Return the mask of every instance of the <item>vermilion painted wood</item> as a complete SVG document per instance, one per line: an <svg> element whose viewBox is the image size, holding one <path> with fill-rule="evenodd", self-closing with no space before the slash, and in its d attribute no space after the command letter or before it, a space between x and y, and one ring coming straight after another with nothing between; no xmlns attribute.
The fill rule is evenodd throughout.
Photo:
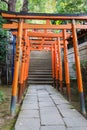
<svg viewBox="0 0 87 130"><path fill-rule="evenodd" d="M64 29L71 30L72 29L72 25L70 24L62 25L64 24L59 25L55 25L51 24L50 25L42 24L33 24L23 23L23 29L49 29L60 30ZM13 23L11 24L3 24L3 28L6 29L17 29L18 27L18 23ZM76 23L76 28L79 29L87 29L87 25L77 24Z"/></svg>
<svg viewBox="0 0 87 130"><path fill-rule="evenodd" d="M22 28L23 22L23 20L20 20L19 26L18 29L18 35L16 47L16 53L15 60L15 64L14 68L15 66L14 70L14 74L12 86L12 92L11 105L11 114L14 114L15 109L16 105L16 98L17 94L18 82L18 76L19 72L18 74L19 70L20 58L20 52L22 37L21 38L23 30Z"/></svg>

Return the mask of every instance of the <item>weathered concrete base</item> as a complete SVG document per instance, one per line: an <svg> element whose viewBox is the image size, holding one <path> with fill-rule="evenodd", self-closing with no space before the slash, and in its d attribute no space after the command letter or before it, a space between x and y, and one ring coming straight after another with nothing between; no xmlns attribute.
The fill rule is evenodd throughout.
<svg viewBox="0 0 87 130"><path fill-rule="evenodd" d="M22 106L19 115L18 119L15 126L15 130L87 130L87 121L80 113L75 110L73 106L71 106L67 100L55 89L52 86L48 85L30 85L26 95Z"/></svg>

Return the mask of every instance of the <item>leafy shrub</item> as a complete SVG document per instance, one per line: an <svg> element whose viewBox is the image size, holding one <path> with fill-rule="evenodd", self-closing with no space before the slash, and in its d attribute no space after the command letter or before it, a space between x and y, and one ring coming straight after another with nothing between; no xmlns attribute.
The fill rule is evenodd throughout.
<svg viewBox="0 0 87 130"><path fill-rule="evenodd" d="M83 60L82 62L81 60L81 68L84 68L85 67L86 69L87 65L87 60Z"/></svg>
<svg viewBox="0 0 87 130"><path fill-rule="evenodd" d="M87 68L87 60L83 60L79 63L81 63L81 69L82 69L85 68L83 69ZM76 65L74 63L72 66L73 70L76 70Z"/></svg>
<svg viewBox="0 0 87 130"><path fill-rule="evenodd" d="M0 103L5 100L5 96L3 92L1 90L0 92Z"/></svg>
<svg viewBox="0 0 87 130"><path fill-rule="evenodd" d="M1 64L5 63L6 57L6 52L7 52L6 48L7 44L8 44L6 38L7 40L7 31L5 30L3 30L2 25L4 23L6 23L6 19L5 21L0 15L0 64Z"/></svg>
<svg viewBox="0 0 87 130"><path fill-rule="evenodd" d="M81 66L82 78L85 83L87 80L87 60L83 60L79 63L81 63ZM76 70L76 65L74 63L72 67L75 72Z"/></svg>

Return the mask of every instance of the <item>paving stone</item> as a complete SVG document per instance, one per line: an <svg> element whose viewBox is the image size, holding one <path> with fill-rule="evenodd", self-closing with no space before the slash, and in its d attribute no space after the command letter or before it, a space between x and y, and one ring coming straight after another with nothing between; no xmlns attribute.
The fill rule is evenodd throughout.
<svg viewBox="0 0 87 130"><path fill-rule="evenodd" d="M82 115L74 109L59 109L61 113L62 116L65 117L72 117L70 118L75 117L82 117Z"/></svg>
<svg viewBox="0 0 87 130"><path fill-rule="evenodd" d="M54 125L56 126L43 126L42 125L41 130L66 130L66 127L62 126L58 126Z"/></svg>
<svg viewBox="0 0 87 130"><path fill-rule="evenodd" d="M56 105L61 104L68 104L69 102L67 100L63 99L57 100L59 99L55 99L54 101Z"/></svg>
<svg viewBox="0 0 87 130"><path fill-rule="evenodd" d="M26 119L22 118L21 120L17 120L15 127L15 130L39 130L40 128L40 120L39 119L35 119L31 118L32 119Z"/></svg>
<svg viewBox="0 0 87 130"><path fill-rule="evenodd" d="M47 94L38 94L38 98L48 98L51 97Z"/></svg>
<svg viewBox="0 0 87 130"><path fill-rule="evenodd" d="M33 102L37 103L38 101L38 99L36 98L28 98L24 100L23 103L24 104L32 103Z"/></svg>
<svg viewBox="0 0 87 130"><path fill-rule="evenodd" d="M39 118L39 111L37 110L22 110L19 115L19 119L22 118Z"/></svg>
<svg viewBox="0 0 87 130"><path fill-rule="evenodd" d="M67 128L67 130L87 130L87 127L74 127L72 128Z"/></svg>
<svg viewBox="0 0 87 130"><path fill-rule="evenodd" d="M67 117L69 118L63 118L64 121L67 127L87 127L87 120L83 117L71 117L73 118ZM82 128L82 130L83 130L83 129Z"/></svg>
<svg viewBox="0 0 87 130"><path fill-rule="evenodd" d="M57 105L57 108L60 109L74 109L74 107L72 105L68 104L61 104Z"/></svg>
<svg viewBox="0 0 87 130"><path fill-rule="evenodd" d="M55 93L53 94L51 94L52 99L64 99L64 98L61 94L57 93L58 94Z"/></svg>
<svg viewBox="0 0 87 130"><path fill-rule="evenodd" d="M21 108L23 110L30 109L34 110L32 109L40 109L38 107L38 103L36 103L30 102L32 103L30 103L25 104L24 102Z"/></svg>
<svg viewBox="0 0 87 130"><path fill-rule="evenodd" d="M41 97L40 99L39 97L39 102L52 102L52 100L49 96L49 98L45 98Z"/></svg>
<svg viewBox="0 0 87 130"><path fill-rule="evenodd" d="M35 90L29 89L27 90L27 94L37 94L37 91L34 89Z"/></svg>
<svg viewBox="0 0 87 130"><path fill-rule="evenodd" d="M39 106L40 108L47 107L55 107L54 103L52 101L50 102L39 102Z"/></svg>
<svg viewBox="0 0 87 130"><path fill-rule="evenodd" d="M61 116L60 115L57 109L55 108L57 107L45 107L40 109L41 123L43 125L64 125L64 123Z"/></svg>
<svg viewBox="0 0 87 130"><path fill-rule="evenodd" d="M26 97L24 101L26 102L30 102L33 101L31 102L38 101L37 98L38 97L27 97L27 99Z"/></svg>
<svg viewBox="0 0 87 130"><path fill-rule="evenodd" d="M42 91L41 93L39 90L38 95L42 96L40 95L48 95L48 92L42 90Z"/></svg>

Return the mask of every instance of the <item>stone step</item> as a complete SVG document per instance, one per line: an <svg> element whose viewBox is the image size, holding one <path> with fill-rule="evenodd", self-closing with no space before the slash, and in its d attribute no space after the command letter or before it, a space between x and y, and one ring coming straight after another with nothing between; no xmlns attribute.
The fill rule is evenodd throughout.
<svg viewBox="0 0 87 130"><path fill-rule="evenodd" d="M52 78L48 78L47 76L47 78L39 77L40 78L36 77L37 78L34 77L30 78L29 76L28 80L37 81L52 81L53 79Z"/></svg>
<svg viewBox="0 0 87 130"><path fill-rule="evenodd" d="M28 84L53 84L53 81L28 81Z"/></svg>
<svg viewBox="0 0 87 130"><path fill-rule="evenodd" d="M38 72L44 72L42 71L47 72L52 72L52 70L51 69L47 69L43 68L44 69L40 68L30 68L29 72L33 71Z"/></svg>
<svg viewBox="0 0 87 130"><path fill-rule="evenodd" d="M48 72L50 73L46 72L42 71L44 72L31 72L33 71L29 72L29 75L33 74L42 75L49 75L47 74L52 75L52 72Z"/></svg>
<svg viewBox="0 0 87 130"><path fill-rule="evenodd" d="M48 77L46 78L52 78L52 75L47 74L49 75L41 75L37 74L39 75L32 74L28 76L30 77L28 78L33 78L31 77L35 78L36 77L41 78L39 77L44 78Z"/></svg>
<svg viewBox="0 0 87 130"><path fill-rule="evenodd" d="M38 67L37 69L33 71L38 72L52 72L52 70L51 69L47 70L49 69L45 70L47 69L44 70L40 69L38 71ZM29 70L29 72L32 72L32 70Z"/></svg>
<svg viewBox="0 0 87 130"><path fill-rule="evenodd" d="M52 84L53 83L52 74L52 66L51 57L51 53L50 52L42 51L32 51L30 55L30 61L29 70L29 74L28 83L31 84L45 84L43 83L48 84Z"/></svg>

